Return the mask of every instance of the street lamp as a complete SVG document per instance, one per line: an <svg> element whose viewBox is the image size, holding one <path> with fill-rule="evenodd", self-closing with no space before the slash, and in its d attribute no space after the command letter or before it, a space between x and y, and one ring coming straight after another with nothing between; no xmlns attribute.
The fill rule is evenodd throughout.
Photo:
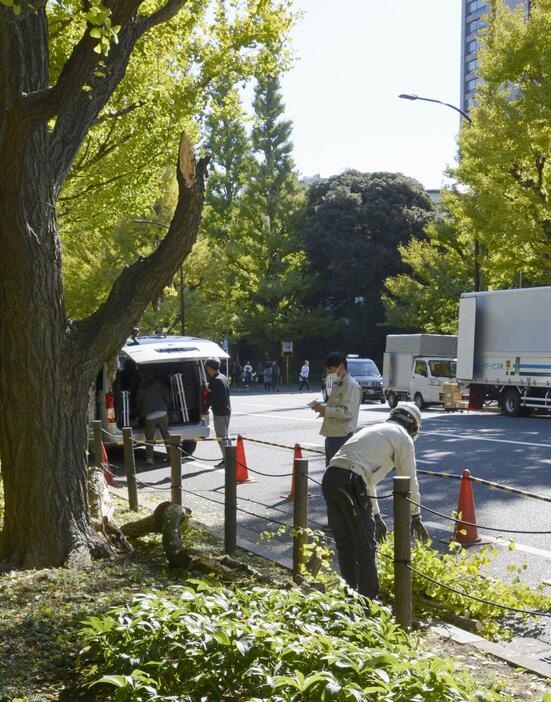
<svg viewBox="0 0 551 702"><path fill-rule="evenodd" d="M468 114L458 107L452 104L435 99L419 96L415 94L401 94L397 97L412 101L419 100L443 105L452 109L460 114L463 118L467 120L470 125L472 121ZM475 235L474 240L474 289L477 293L480 289L480 261L479 263L480 248L478 236Z"/></svg>
<svg viewBox="0 0 551 702"><path fill-rule="evenodd" d="M415 94L400 94L398 97L402 99L405 99L413 101L418 100L440 104L448 107L456 111L462 115L470 124L472 121L468 114L456 106L455 105L438 100L419 96Z"/></svg>
<svg viewBox="0 0 551 702"><path fill-rule="evenodd" d="M184 293L183 264L179 270L179 287L180 315L181 335L185 337L185 318ZM169 230L170 226L165 223L159 221L146 219L132 219L131 222L142 224L148 224L165 228Z"/></svg>

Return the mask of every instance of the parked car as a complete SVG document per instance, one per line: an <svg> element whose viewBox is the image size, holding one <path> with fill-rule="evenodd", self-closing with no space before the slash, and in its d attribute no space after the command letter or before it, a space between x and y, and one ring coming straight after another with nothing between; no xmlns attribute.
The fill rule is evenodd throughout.
<svg viewBox="0 0 551 702"><path fill-rule="evenodd" d="M374 361L368 358L361 358L357 355L349 354L347 357L347 365L349 374L357 381L362 390L362 404L369 400L384 403L385 399L383 388L383 379ZM322 380L322 396L326 402L331 392L332 383L324 377Z"/></svg>
<svg viewBox="0 0 551 702"><path fill-rule="evenodd" d="M171 403L169 410L169 432L182 436L182 450L191 455L196 447L196 439L209 437L208 394L208 383L203 363L208 357L228 358L227 354L215 342L195 337L156 335L132 337L122 349L113 366L104 365L97 377L91 396L89 412L90 419L101 419L104 445L108 447L122 444L122 427L132 427L134 439L144 441L144 418L140 416L136 403L136 396L144 370L153 371L156 378L165 384L170 393Z"/></svg>

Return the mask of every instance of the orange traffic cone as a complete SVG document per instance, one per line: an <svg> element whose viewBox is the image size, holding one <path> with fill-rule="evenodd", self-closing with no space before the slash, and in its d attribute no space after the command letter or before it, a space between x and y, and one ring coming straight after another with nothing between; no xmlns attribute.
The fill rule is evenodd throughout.
<svg viewBox="0 0 551 702"><path fill-rule="evenodd" d="M102 441L101 448L101 461L103 465L104 473L104 477L108 485L114 486L114 481L112 471L111 473L107 452Z"/></svg>
<svg viewBox="0 0 551 702"><path fill-rule="evenodd" d="M257 481L249 478L247 463L245 455L244 443L240 434L237 438L236 449L236 483L252 483Z"/></svg>
<svg viewBox="0 0 551 702"><path fill-rule="evenodd" d="M453 540L459 543L463 546L470 546L482 543L482 541L479 537L476 525L476 519L473 490L469 470L464 470L461 481L458 506L459 520L463 519L471 524L467 524L462 521L456 522L455 530Z"/></svg>
<svg viewBox="0 0 551 702"><path fill-rule="evenodd" d="M292 477L291 490L287 495L281 495L281 498L286 499L294 499L294 488L295 490L294 481L294 460L303 458L300 444L296 443L294 448L293 465Z"/></svg>

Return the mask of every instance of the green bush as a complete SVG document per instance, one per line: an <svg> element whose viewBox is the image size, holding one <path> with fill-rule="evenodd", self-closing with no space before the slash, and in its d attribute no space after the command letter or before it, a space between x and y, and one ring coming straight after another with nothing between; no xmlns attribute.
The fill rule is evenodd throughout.
<svg viewBox="0 0 551 702"><path fill-rule="evenodd" d="M437 581L452 588L494 603L523 610L551 611L551 597L543 593L541 585L534 589L521 582L519 575L526 569L526 564L519 566L509 565L508 569L513 576L511 582L506 582L488 575L487 568L500 552L492 546L468 552L457 544L451 544L449 553L441 554L428 543L416 542L412 552L412 564L415 569ZM480 622L482 635L495 639L510 636L521 615L516 616L504 609L470 599L433 583L414 572L412 576L413 591L441 605L446 609L463 617L476 619ZM388 593L394 592L393 553L393 534L379 547L380 555L378 563L381 588ZM514 542L510 542L509 549L514 550Z"/></svg>
<svg viewBox="0 0 551 702"><path fill-rule="evenodd" d="M389 609L340 588L327 592L274 589L251 586L248 590L224 587L199 580L192 580L185 586L174 586L164 593L152 592L139 595L128 605L87 621L82 632L86 645L86 655L92 658L93 664L88 674L88 685L113 686L111 699L121 702L171 701L176 702L224 701L322 702L326 700L349 701L438 702L511 700L507 694L478 689L472 678L455 670L453 662L416 650L410 638L395 625Z"/></svg>

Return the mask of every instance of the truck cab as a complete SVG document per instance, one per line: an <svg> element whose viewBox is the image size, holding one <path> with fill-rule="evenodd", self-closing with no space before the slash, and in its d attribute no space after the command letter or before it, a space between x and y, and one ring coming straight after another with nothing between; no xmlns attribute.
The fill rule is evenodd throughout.
<svg viewBox="0 0 551 702"><path fill-rule="evenodd" d="M420 409L433 404L442 404L443 384L455 383L457 368L457 337L445 335L417 334L387 335L383 369L383 382L385 396L391 408L395 407L400 400L413 401Z"/></svg>
<svg viewBox="0 0 551 702"><path fill-rule="evenodd" d="M457 366L456 359L423 357L415 359L413 364L410 388L410 396L413 400L419 409L432 404L441 403L442 384L446 383L455 382Z"/></svg>

